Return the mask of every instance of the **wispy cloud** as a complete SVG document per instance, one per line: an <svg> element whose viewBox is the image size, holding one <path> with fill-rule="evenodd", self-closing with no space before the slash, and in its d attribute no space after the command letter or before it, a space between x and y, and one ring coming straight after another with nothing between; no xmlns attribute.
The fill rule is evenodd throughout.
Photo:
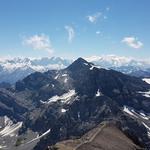
<svg viewBox="0 0 150 150"><path fill-rule="evenodd" d="M51 42L48 36L44 34L39 34L41 35L35 35L28 37L24 37L23 42L23 44L29 46L35 50L43 50L49 52L47 53L51 53L53 52L53 48L52 47Z"/></svg>
<svg viewBox="0 0 150 150"><path fill-rule="evenodd" d="M143 43L136 38L131 36L129 37L124 37L122 41L121 42L126 44L130 47L135 48L133 49L138 49L142 47L143 45Z"/></svg>
<svg viewBox="0 0 150 150"><path fill-rule="evenodd" d="M71 42L72 42L72 41L75 36L75 31L73 27L71 26L65 26L65 28L68 33L68 41Z"/></svg>
<svg viewBox="0 0 150 150"><path fill-rule="evenodd" d="M102 16L102 13L100 12L98 12L92 15L89 15L87 16L88 20L92 23L96 23L98 19Z"/></svg>
<svg viewBox="0 0 150 150"><path fill-rule="evenodd" d="M102 33L100 31L96 31L97 36L98 35Z"/></svg>
<svg viewBox="0 0 150 150"><path fill-rule="evenodd" d="M106 11L110 11L110 7L106 7Z"/></svg>

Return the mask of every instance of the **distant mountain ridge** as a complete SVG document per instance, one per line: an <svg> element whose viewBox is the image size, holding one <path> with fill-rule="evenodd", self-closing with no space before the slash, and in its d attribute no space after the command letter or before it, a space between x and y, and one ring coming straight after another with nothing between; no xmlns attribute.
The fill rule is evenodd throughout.
<svg viewBox="0 0 150 150"><path fill-rule="evenodd" d="M6 82L14 84L15 82L24 78L30 74L34 72L44 72L50 70L54 70L52 69L58 70L67 67L72 61L72 60L60 58L61 57L55 57L47 58L49 57L46 57L37 59L29 58L20 58L4 59L0 59L0 82Z"/></svg>
<svg viewBox="0 0 150 150"><path fill-rule="evenodd" d="M86 60L102 67L103 68L109 68L126 74L135 76L140 77L150 77L150 61L148 60L137 59L130 57L124 57L113 55L104 55L100 56L94 56L86 58L85 58Z"/></svg>
<svg viewBox="0 0 150 150"><path fill-rule="evenodd" d="M72 59L66 59L59 57L44 57L42 58L18 58L0 59L0 83L3 82L7 82L13 84L17 81L22 79L32 73L37 71L38 72L44 72L50 70L57 70L65 68L70 65L73 61ZM116 70L126 74L128 74L141 77L150 77L150 63L149 61L141 60L137 60L133 58L122 57L113 55L105 55L101 56L95 56L84 58L88 61L93 63L98 66L102 68L107 68Z"/></svg>
<svg viewBox="0 0 150 150"><path fill-rule="evenodd" d="M103 66L111 68L109 67L114 67L129 66L145 67L144 68L150 67L150 61L146 60L138 59L130 57L121 56L111 55L104 55L100 56L93 56L85 58L83 58L90 62L96 63Z"/></svg>

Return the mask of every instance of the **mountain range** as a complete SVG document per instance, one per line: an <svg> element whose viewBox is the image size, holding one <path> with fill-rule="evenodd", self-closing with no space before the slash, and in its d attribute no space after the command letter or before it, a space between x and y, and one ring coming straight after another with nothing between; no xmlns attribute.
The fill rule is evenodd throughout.
<svg viewBox="0 0 150 150"><path fill-rule="evenodd" d="M56 70L57 70L65 68L71 64L74 60L72 59L64 59L60 57L53 57L47 58L49 57L45 57L43 58L18 58L0 59L0 83L7 83L14 84L15 82L24 78L30 74L34 72L42 72L55 69ZM132 58L123 57L112 55L105 55L101 56L95 56L84 58L86 60L93 63L98 66L102 68L111 69L122 72L123 73L139 77L149 77L150 75L150 62L148 61L143 60L139 60Z"/></svg>
<svg viewBox="0 0 150 150"><path fill-rule="evenodd" d="M121 149L126 150L139 149L149 149L150 147L150 79L146 78L143 79L125 74L109 68L103 68L99 65L89 62L82 58L79 58L63 69L55 70L49 70L45 72L36 72L29 75L21 80L17 81L13 87L0 87L0 94L0 149L23 150L49 150L83 150L89 148L89 150L97 150L104 149L109 150L113 149L117 150Z"/></svg>

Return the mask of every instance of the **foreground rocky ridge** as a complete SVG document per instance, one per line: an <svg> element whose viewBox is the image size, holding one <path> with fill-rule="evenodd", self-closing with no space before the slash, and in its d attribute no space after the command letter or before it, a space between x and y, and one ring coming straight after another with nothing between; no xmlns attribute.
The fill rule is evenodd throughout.
<svg viewBox="0 0 150 150"><path fill-rule="evenodd" d="M95 150L99 149L101 150L105 149L110 150L121 150L119 149L125 150L134 149L141 150L143 149L133 143L133 141L128 138L117 126L118 125L113 123L115 122L103 122L100 124L95 128L91 130L78 139L67 140L65 141L59 142L55 145L50 147L50 149L67 150L87 150L85 149L91 150Z"/></svg>
<svg viewBox="0 0 150 150"><path fill-rule="evenodd" d="M19 132L18 138L16 138L16 143L19 139L20 141L16 148L19 150L24 146L30 149L43 150L52 145L60 141L75 138L79 138L90 130L98 126L100 123L105 121L109 123L113 122L120 131L128 137L138 147L145 148L149 148L150 144L149 130L150 126L149 116L150 112L149 108L150 106L150 97L149 95L150 85L139 78L128 76L116 71L99 68L93 64L88 62L81 58L80 58L65 69L57 71L53 70L43 73L37 72L30 75L24 79L16 83L15 89L1 89L0 98L1 96L0 103L3 110L0 114L2 116L6 115L13 119L14 122L23 122ZM8 100L14 104L9 108ZM21 110L15 109L19 107ZM28 136L30 140L27 139Z"/></svg>

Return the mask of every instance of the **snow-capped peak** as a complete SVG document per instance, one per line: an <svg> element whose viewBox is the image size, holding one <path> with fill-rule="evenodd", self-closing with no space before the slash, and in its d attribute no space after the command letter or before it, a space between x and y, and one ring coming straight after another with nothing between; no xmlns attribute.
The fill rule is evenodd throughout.
<svg viewBox="0 0 150 150"><path fill-rule="evenodd" d="M53 57L33 58L26 58L18 57L16 58L0 58L0 82L3 82L14 83L17 81L22 79L35 71L42 72L49 70L56 70L63 69L69 66L69 65L74 61L70 59L66 59L59 57ZM132 72L141 70L146 71L147 71L150 66L150 61L143 60L139 60L131 57L124 57L113 55L103 55L99 56L94 56L83 58L85 59L79 58L78 60L85 66L89 67L91 71L95 67L96 67L100 66L101 68L110 69L110 68L127 74L132 74ZM149 72L150 72L150 70L149 68Z"/></svg>

